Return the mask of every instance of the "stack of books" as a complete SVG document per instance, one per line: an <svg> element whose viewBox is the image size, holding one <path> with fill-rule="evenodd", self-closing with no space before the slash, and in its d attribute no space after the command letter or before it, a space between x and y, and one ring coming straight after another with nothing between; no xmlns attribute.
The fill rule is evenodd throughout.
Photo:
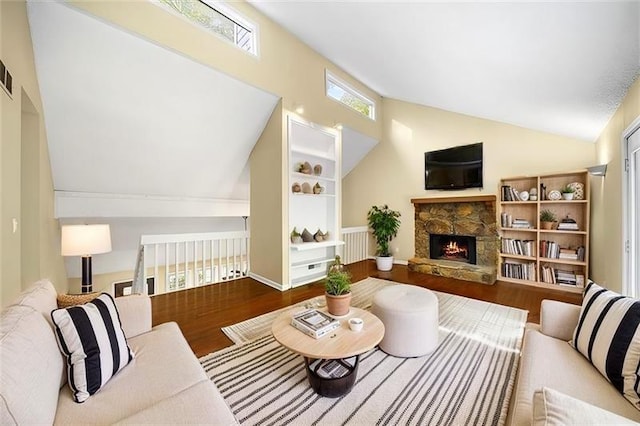
<svg viewBox="0 0 640 426"><path fill-rule="evenodd" d="M322 312L315 309L310 309L294 315L293 315L291 323L292 326L306 334L317 339L340 327L340 322L337 320Z"/></svg>
<svg viewBox="0 0 640 426"><path fill-rule="evenodd" d="M581 246L575 249L569 248L560 248L559 258L569 260L584 261L585 249L583 246Z"/></svg>
<svg viewBox="0 0 640 426"><path fill-rule="evenodd" d="M567 216L566 218L561 221L558 225L557 229L560 230L575 230L575 231L579 230L578 224L577 224L575 220L572 219Z"/></svg>
<svg viewBox="0 0 640 426"><path fill-rule="evenodd" d="M584 275L571 271L556 269L552 267L547 266L543 266L541 273L541 278L543 282L554 284L584 288Z"/></svg>
<svg viewBox="0 0 640 426"><path fill-rule="evenodd" d="M513 221L511 227L513 228L528 229L532 228L530 223L528 220L515 218Z"/></svg>
<svg viewBox="0 0 640 426"><path fill-rule="evenodd" d="M502 195L502 201L521 201L521 200L519 196L519 192L509 185L504 185L501 187Z"/></svg>

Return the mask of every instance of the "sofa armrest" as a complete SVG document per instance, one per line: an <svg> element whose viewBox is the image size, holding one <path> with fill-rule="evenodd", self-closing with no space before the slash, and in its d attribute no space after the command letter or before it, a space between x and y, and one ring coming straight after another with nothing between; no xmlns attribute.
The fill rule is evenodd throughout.
<svg viewBox="0 0 640 426"><path fill-rule="evenodd" d="M571 340L575 329L578 323L581 307L577 305L551 300L543 300L541 304L540 323L540 330L542 334L559 339L567 341Z"/></svg>
<svg viewBox="0 0 640 426"><path fill-rule="evenodd" d="M115 298L116 307L117 307L124 333L127 339L150 331L152 322L150 297L147 295L132 295Z"/></svg>

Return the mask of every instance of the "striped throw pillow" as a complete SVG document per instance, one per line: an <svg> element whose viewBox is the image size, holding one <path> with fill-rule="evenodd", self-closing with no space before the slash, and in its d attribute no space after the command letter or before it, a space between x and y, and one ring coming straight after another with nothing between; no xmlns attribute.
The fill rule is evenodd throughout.
<svg viewBox="0 0 640 426"><path fill-rule="evenodd" d="M51 315L56 328L56 334L60 349L67 358L68 374L68 381L74 396L74 400L79 403L83 402L105 385L109 379L128 364L133 359L133 354L127 344L120 322L118 313L113 299L109 294L103 293L91 302L81 305L52 311Z"/></svg>
<svg viewBox="0 0 640 426"><path fill-rule="evenodd" d="M629 297L622 296L612 291L607 290L590 281L585 291L578 324L575 330L571 344L575 348L592 363L607 380L628 400L638 409L640 409L640 301Z"/></svg>

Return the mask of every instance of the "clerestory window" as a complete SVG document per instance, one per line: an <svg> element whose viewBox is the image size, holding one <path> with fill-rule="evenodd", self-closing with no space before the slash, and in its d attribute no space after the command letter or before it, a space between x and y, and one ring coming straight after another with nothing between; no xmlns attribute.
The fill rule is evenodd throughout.
<svg viewBox="0 0 640 426"><path fill-rule="evenodd" d="M213 32L244 50L257 56L257 31L256 26L251 23L230 8L213 2L209 0L158 0L160 3L169 7L198 25Z"/></svg>
<svg viewBox="0 0 640 426"><path fill-rule="evenodd" d="M326 73L326 95L333 99L375 121L375 103L351 87L346 83L336 77L327 70Z"/></svg>

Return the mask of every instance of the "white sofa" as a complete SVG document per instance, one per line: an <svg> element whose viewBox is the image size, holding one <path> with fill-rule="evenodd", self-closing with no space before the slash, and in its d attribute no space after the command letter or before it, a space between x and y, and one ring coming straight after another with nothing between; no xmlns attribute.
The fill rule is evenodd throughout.
<svg viewBox="0 0 640 426"><path fill-rule="evenodd" d="M175 323L165 323L151 328L151 304L148 296L130 296L115 299L124 333L136 357L100 390L82 404L74 402L66 378L65 361L57 345L49 313L57 307L55 287L48 281L42 280L21 295L15 302L3 310L0 317L0 424L177 424L237 424L236 420L217 389L207 376Z"/></svg>
<svg viewBox="0 0 640 426"><path fill-rule="evenodd" d="M640 423L640 412L615 389L599 372L592 364L568 343L572 338L580 313L580 306L555 301L545 300L541 304L540 325L527 324L516 386L514 390L510 407L510 425L532 425L534 391L547 387L592 405Z"/></svg>

